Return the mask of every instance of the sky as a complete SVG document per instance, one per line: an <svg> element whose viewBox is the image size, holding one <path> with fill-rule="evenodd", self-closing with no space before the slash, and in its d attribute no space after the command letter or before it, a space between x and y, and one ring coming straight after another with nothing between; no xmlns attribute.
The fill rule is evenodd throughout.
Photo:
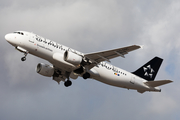
<svg viewBox="0 0 180 120"><path fill-rule="evenodd" d="M180 92L180 76L179 72L180 64L180 33L180 0L153 0L149 1L139 0L50 0L40 0L36 1L22 0L1 0L0 9L0 57L0 120L30 120L34 119L43 120L47 120L51 119L56 120L85 120L90 120L101 119L106 120L129 119L140 120L138 119L155 120L168 120L172 119L176 120L180 120L180 96L178 95ZM80 77L76 80L72 80L73 84L69 88L64 87L63 82L59 85L50 78L42 76L36 73L35 69L38 63L44 63L49 64L51 63L29 54L25 63L20 60L23 54L14 49L4 38L5 34L21 30L32 32L59 43L85 53L89 53L123 47L136 44L143 46L143 49L139 49L130 53L123 58L119 57L111 60L111 64L126 70L132 72L154 57L158 56L164 59L163 63L156 77L157 80L161 80L168 79L174 82L160 87L162 91L161 93L151 92L146 92L141 94L134 90L129 90L110 86L92 79L84 80Z"/></svg>

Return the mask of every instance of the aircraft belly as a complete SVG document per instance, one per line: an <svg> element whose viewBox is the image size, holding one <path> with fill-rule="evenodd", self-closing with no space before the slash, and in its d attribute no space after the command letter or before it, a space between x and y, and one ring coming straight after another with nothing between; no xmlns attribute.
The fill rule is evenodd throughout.
<svg viewBox="0 0 180 120"><path fill-rule="evenodd" d="M30 47L25 47L25 48L29 53L39 57L43 59L50 60L52 59L51 54L52 56L52 52L41 50L43 49L37 49Z"/></svg>

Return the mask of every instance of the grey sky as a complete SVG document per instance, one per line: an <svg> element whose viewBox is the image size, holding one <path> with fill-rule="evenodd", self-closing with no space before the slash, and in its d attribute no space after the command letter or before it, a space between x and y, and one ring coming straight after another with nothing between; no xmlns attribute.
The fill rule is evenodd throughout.
<svg viewBox="0 0 180 120"><path fill-rule="evenodd" d="M143 119L149 120L156 119L160 120L179 119L180 98L178 94L180 91L179 73L180 63L180 56L179 52L180 48L180 37L179 33L180 27L180 2L177 0L153 0L149 1L137 0L130 0L126 1L122 0L58 0L45 1L8 0L1 1L0 8L0 39L0 57L1 55L0 64L0 120L19 120L23 119L28 120L36 119L43 120L47 120L52 119L56 120L63 119L86 120L102 119L107 120L128 119L132 119L136 120ZM85 53L111 49L136 44L143 45L143 48L129 54L125 58L117 58L112 60L112 64L129 71L135 70L155 56L163 57L164 61L156 79L170 79L175 82L162 87L162 93L148 93L140 94L136 91L113 87L94 80L83 80L82 78L72 81L73 85L66 89L62 83L59 85L50 78L43 77L35 72L36 65L41 62L48 63L48 62L39 58L29 55L24 63L19 60L24 55L17 51L9 44L4 40L4 34L19 30L23 30L35 33L39 35L75 49Z"/></svg>

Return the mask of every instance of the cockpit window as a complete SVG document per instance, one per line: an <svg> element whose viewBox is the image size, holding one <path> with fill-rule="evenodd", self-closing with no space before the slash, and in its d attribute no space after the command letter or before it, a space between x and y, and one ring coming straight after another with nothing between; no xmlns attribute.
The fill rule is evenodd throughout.
<svg viewBox="0 0 180 120"><path fill-rule="evenodd" d="M14 32L14 33L22 35L24 35L24 33L22 32Z"/></svg>

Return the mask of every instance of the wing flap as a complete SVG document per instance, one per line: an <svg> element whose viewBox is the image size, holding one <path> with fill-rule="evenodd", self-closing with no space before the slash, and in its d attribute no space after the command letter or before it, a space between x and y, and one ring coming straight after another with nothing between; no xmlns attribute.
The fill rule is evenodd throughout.
<svg viewBox="0 0 180 120"><path fill-rule="evenodd" d="M137 92L141 93L141 94L145 92L145 90L137 90Z"/></svg>
<svg viewBox="0 0 180 120"><path fill-rule="evenodd" d="M173 82L174 81L168 80L162 80L158 81L148 81L143 83L151 87L155 87L159 86Z"/></svg>

